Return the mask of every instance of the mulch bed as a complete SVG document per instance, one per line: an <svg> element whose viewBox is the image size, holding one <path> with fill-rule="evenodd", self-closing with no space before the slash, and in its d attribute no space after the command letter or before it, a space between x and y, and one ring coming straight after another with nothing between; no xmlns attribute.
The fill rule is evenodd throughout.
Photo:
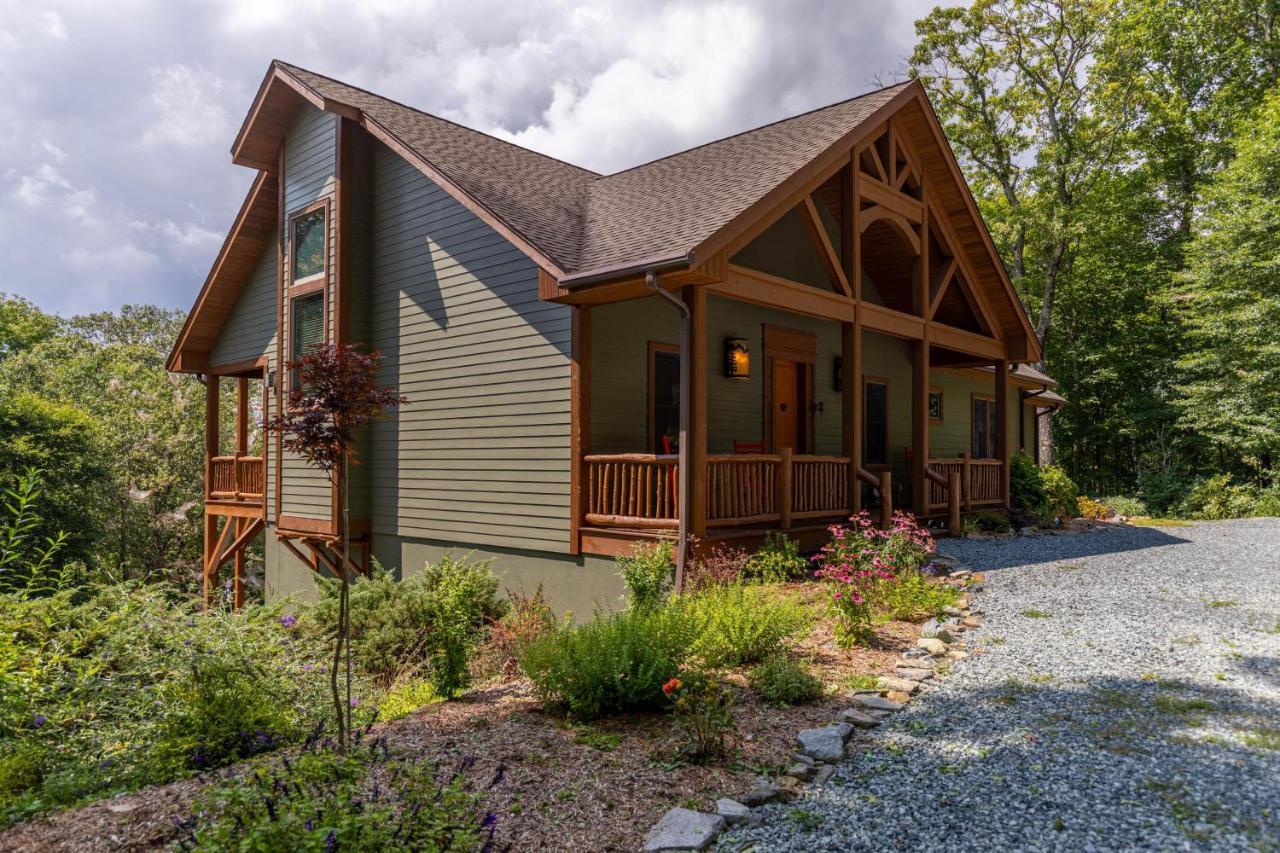
<svg viewBox="0 0 1280 853"><path fill-rule="evenodd" d="M560 850L637 850L647 830L672 805L708 810L716 797L744 794L760 771L785 768L798 729L829 724L851 701L850 675L891 674L893 661L916 640L918 625L890 621L877 627L874 647L843 650L835 644L828 621L821 619L799 647L829 691L818 703L790 708L766 707L746 686L741 672L729 675L738 689L736 757L729 764L711 767L673 766L670 719L662 714L630 715L575 725L543 711L527 679L511 678L478 687L458 699L424 708L403 719L376 727L394 755L453 767L468 759L475 761L467 773L498 820L496 840L501 848ZM20 824L0 833L0 850L153 850L167 847L176 836L175 821L189 815L190 805L202 786L220 778L227 771L137 792ZM489 787L501 767L502 780Z"/></svg>

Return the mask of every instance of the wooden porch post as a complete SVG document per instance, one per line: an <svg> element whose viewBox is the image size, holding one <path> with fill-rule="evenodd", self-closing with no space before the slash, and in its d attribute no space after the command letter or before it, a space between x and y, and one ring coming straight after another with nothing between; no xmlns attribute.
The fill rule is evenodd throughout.
<svg viewBox="0 0 1280 853"><path fill-rule="evenodd" d="M591 384L590 363L591 359L590 306L575 306L571 309L572 323L571 403L571 466L569 554L581 554L581 539L580 528L585 514L587 481L583 459L590 449L590 398Z"/></svg>
<svg viewBox="0 0 1280 853"><path fill-rule="evenodd" d="M207 375L206 380L205 478L204 490L206 502L209 500L212 483L212 458L218 455L219 443L219 376ZM214 580L211 574L210 565L218 544L217 515L211 515L206 504L204 519L204 559L202 565L203 573L203 596L205 610L212 603L214 592Z"/></svg>
<svg viewBox="0 0 1280 853"><path fill-rule="evenodd" d="M995 371L995 408L997 413L996 434L996 454L1001 464L1001 478L1000 495L1003 505L1008 509L1010 496L1009 388L1009 363L1005 360L998 360L994 363Z"/></svg>
<svg viewBox="0 0 1280 853"><path fill-rule="evenodd" d="M248 378L238 376L236 390L236 452L237 462L234 469L235 473L237 497L246 490L245 484L240 481L242 467L238 460L242 456L246 455L248 450L248 407L249 403L248 386ZM237 610L243 606L245 595L245 547L235 550L233 568L233 605ZM238 541L245 528L246 519L237 517L235 521L233 541Z"/></svg>
<svg viewBox="0 0 1280 853"><path fill-rule="evenodd" d="M849 510L851 515L861 511L862 484L858 474L861 463L861 371L861 335L860 322L844 322L842 326L842 368L843 372L842 397L842 433L844 454L849 460L848 482Z"/></svg>
<svg viewBox="0 0 1280 853"><path fill-rule="evenodd" d="M705 288L688 286L683 289L682 298L690 310L690 350L691 355L689 401L689 434L690 444L688 453L690 481L689 533L693 537L702 538L706 533L707 457L707 421L706 398L707 374L707 334L706 330L707 296Z"/></svg>
<svg viewBox="0 0 1280 853"><path fill-rule="evenodd" d="M911 474L913 509L918 518L923 518L928 510L927 478L926 474L929 458L928 399L929 387L929 344L928 339L912 342L912 469Z"/></svg>

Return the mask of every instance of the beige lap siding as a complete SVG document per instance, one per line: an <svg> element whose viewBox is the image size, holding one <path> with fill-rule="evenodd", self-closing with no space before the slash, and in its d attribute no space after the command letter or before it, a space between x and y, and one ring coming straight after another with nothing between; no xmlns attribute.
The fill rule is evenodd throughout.
<svg viewBox="0 0 1280 853"><path fill-rule="evenodd" d="M539 300L536 266L504 238L388 148L378 145L374 158L373 277L372 311L373 343L385 355L381 380L395 385L411 402L373 430L369 490L374 532L457 543L559 551L568 551L571 316L568 308Z"/></svg>

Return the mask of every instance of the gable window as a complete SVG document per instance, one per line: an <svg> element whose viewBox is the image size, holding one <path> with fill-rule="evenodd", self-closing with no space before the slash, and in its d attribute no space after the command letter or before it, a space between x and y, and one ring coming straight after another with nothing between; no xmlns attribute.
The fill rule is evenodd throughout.
<svg viewBox="0 0 1280 853"><path fill-rule="evenodd" d="M987 459L996 457L996 408L994 400L990 398L974 396L973 401L972 434L972 458Z"/></svg>
<svg viewBox="0 0 1280 853"><path fill-rule="evenodd" d="M649 431L651 452L662 454L678 453L679 435L680 359L677 347L668 344L650 341L648 373Z"/></svg>
<svg viewBox="0 0 1280 853"><path fill-rule="evenodd" d="M889 444L888 427L888 383L882 380L868 378L864 380L864 411L863 449L864 465L887 465Z"/></svg>
<svg viewBox="0 0 1280 853"><path fill-rule="evenodd" d="M292 280L294 284L321 276L325 273L327 244L326 209L322 207L303 213L292 220L292 243L293 247Z"/></svg>

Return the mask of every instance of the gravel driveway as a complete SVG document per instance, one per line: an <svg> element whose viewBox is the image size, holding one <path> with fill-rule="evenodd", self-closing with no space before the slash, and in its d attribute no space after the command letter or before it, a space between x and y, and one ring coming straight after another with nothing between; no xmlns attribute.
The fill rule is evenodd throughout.
<svg viewBox="0 0 1280 853"><path fill-rule="evenodd" d="M1251 850L1280 851L1280 519L1257 519L1164 528L1117 527L1089 533L997 540L943 542L941 550L986 573L985 589L976 597L986 625L964 636L976 653L887 723L850 747L850 755L830 784L794 802L768 806L765 826L726 834L721 850Z"/></svg>

